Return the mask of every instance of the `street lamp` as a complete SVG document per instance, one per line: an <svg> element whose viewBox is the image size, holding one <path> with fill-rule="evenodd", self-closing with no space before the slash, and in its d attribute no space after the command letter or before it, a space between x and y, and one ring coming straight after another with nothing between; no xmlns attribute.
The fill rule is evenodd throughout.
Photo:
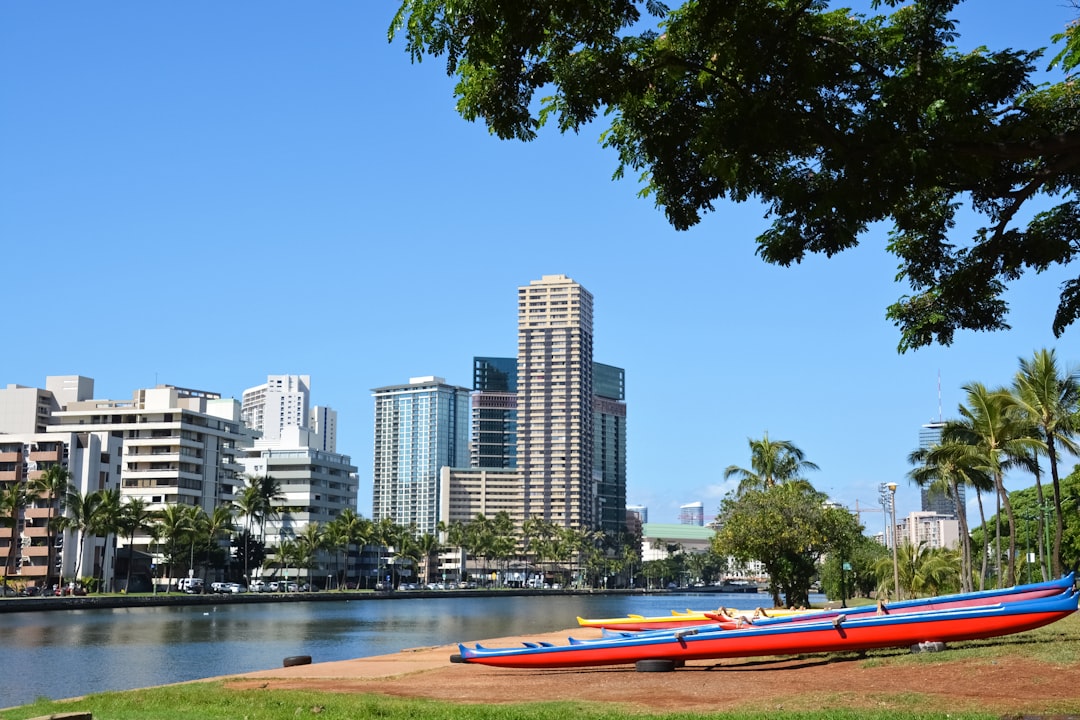
<svg viewBox="0 0 1080 720"><path fill-rule="evenodd" d="M897 485L894 481L887 484L890 494L890 502L893 542L892 552L893 556L894 584L895 599L900 600L898 562L896 525L896 516L895 497Z"/></svg>

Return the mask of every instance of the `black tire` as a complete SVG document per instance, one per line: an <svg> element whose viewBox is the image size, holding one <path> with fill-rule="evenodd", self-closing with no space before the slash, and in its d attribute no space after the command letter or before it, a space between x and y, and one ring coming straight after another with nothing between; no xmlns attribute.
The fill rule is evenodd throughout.
<svg viewBox="0 0 1080 720"><path fill-rule="evenodd" d="M312 660L311 655L298 655L296 656L290 656L283 659L283 667L288 667L311 664Z"/></svg>
<svg viewBox="0 0 1080 720"><path fill-rule="evenodd" d="M638 672L673 672L676 666L676 661L667 659L647 659L645 660L640 660L635 663L635 670Z"/></svg>
<svg viewBox="0 0 1080 720"><path fill-rule="evenodd" d="M464 663L465 661L460 654L456 653L451 655L450 656L450 663Z"/></svg>

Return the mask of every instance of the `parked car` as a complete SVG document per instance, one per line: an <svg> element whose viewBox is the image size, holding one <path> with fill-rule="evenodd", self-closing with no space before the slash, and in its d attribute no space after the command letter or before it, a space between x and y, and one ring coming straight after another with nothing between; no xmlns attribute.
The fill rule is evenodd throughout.
<svg viewBox="0 0 1080 720"><path fill-rule="evenodd" d="M250 587L251 592L264 592L269 591L267 584L262 580L257 579L251 582Z"/></svg>
<svg viewBox="0 0 1080 720"><path fill-rule="evenodd" d="M178 582L178 589L189 594L200 594L204 592L204 583L203 578L191 577L189 578L181 578Z"/></svg>
<svg viewBox="0 0 1080 720"><path fill-rule="evenodd" d="M241 584L233 582L223 583L224 587L223 592L232 594L245 593L247 592L247 588Z"/></svg>

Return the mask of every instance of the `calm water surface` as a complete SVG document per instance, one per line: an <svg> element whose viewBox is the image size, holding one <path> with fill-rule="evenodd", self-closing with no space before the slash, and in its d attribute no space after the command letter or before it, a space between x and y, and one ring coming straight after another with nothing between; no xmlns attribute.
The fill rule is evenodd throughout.
<svg viewBox="0 0 1080 720"><path fill-rule="evenodd" d="M279 667L286 656L304 654L321 663L391 653L407 648L473 641L517 634L548 632L576 626L576 617L613 617L633 613L649 615L667 614L674 609L712 609L719 606L749 608L771 604L768 596L759 594L674 594L642 596L571 596L400 598L394 599L59 611L0 614L1 656L8 670L0 674L0 708L26 704L40 697L57 699L110 690L123 690Z"/></svg>

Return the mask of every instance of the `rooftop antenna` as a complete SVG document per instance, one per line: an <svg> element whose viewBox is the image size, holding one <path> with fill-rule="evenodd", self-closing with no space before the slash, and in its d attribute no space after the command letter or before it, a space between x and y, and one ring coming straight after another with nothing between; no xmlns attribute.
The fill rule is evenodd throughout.
<svg viewBox="0 0 1080 720"><path fill-rule="evenodd" d="M941 373L939 368L937 382L938 402L939 418L938 423L942 422L943 420L941 393Z"/></svg>

